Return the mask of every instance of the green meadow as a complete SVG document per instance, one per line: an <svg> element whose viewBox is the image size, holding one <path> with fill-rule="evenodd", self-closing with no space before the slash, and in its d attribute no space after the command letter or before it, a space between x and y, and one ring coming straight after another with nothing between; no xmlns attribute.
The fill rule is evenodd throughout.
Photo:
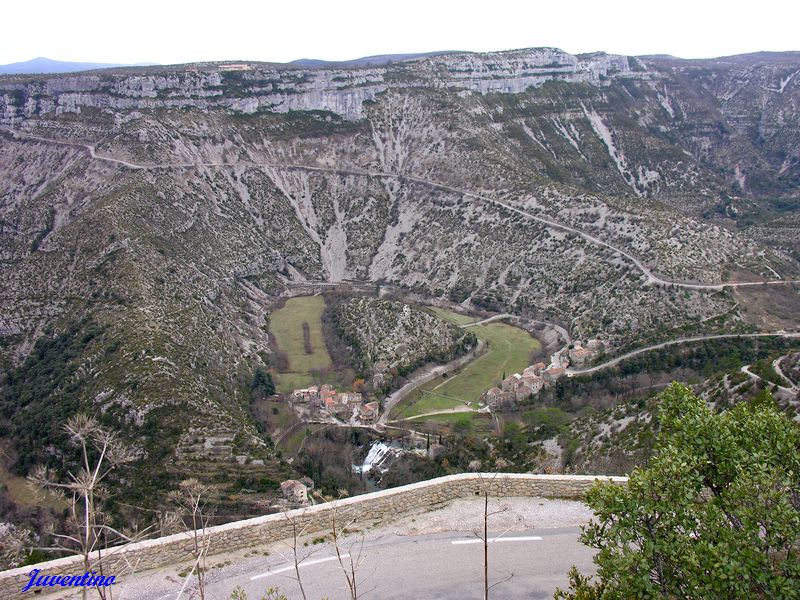
<svg viewBox="0 0 800 600"><path fill-rule="evenodd" d="M273 312L271 316L270 329L275 338L279 350L284 352L288 355L289 366L287 370L279 374L278 391L286 393L300 387L306 387L314 382L309 372L313 369L327 369L333 365L326 346L322 328L321 318L325 308L325 302L323 296L305 296L288 299L283 307ZM303 322L309 324L312 354L305 353L303 330Z"/></svg>
<svg viewBox="0 0 800 600"><path fill-rule="evenodd" d="M470 328L476 336L487 344L487 349L483 354L460 371L445 378L440 377L418 388L397 407L396 414L397 418L408 417L438 410L445 410L467 403L477 404L481 395L487 390L500 382L504 374L509 375L515 372L520 372L528 366L530 353L540 348L539 342L522 329L499 322L495 322ZM464 315L458 315L436 308L437 314L444 313L463 319ZM461 414L460 418L466 418L469 414Z"/></svg>

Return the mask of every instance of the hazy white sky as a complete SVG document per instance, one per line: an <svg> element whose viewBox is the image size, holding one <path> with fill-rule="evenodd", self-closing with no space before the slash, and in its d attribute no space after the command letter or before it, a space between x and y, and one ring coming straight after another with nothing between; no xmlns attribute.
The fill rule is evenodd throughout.
<svg viewBox="0 0 800 600"><path fill-rule="evenodd" d="M340 60L378 54L452 50L495 50L552 45L573 53L601 50L632 55L662 53L688 58L710 57L763 50L800 50L800 2L796 0L761 0L757 2L690 0L525 1L487 0L483 2L439 0L371 1L255 1L113 0L39 0L35 3L16 1L3 4L3 34L0 38L0 64L26 60L38 56L70 61L183 63L192 61L245 59L283 62L301 58Z"/></svg>

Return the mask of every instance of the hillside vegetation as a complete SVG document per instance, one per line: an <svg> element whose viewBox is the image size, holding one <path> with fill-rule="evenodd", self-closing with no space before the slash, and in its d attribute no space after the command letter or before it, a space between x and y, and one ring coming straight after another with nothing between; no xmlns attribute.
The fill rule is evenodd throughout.
<svg viewBox="0 0 800 600"><path fill-rule="evenodd" d="M384 388L389 389L396 378L406 376L416 368L430 362L445 363L463 354L476 346L477 340L473 333L416 306L393 300L365 297L353 297L336 301L331 308L331 318L341 339L348 345L362 373L383 374Z"/></svg>
<svg viewBox="0 0 800 600"><path fill-rule="evenodd" d="M86 411L140 450L128 483L131 500L156 506L181 479L198 474L214 486L216 500L238 509L261 498L248 483L259 469L273 479L293 473L252 418L253 380L259 369L276 372L282 389L308 381L308 373L325 362L313 312L306 321L274 313L283 297L316 284L394 286L424 303L441 299L471 310L514 313L562 324L575 339L599 338L612 349L707 332L743 331L796 325L798 253L797 209L800 167L800 60L796 53L752 55L700 61L596 54L576 56L554 49L527 49L508 52L443 54L390 65L309 68L252 63L247 71L224 72L216 65L149 67L74 75L1 76L0 81L0 365L3 376L1 434L14 451L8 467L22 475L35 463L75 466L54 422ZM362 371L384 362L403 373L431 358L443 361L469 348L469 334L432 316L378 301L356 300L352 311L343 308L343 331ZM686 285L764 280L785 283L735 290Z"/></svg>

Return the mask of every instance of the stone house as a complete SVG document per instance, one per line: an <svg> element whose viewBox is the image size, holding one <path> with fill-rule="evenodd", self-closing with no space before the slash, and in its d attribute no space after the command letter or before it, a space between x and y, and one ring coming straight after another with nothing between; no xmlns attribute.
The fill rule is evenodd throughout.
<svg viewBox="0 0 800 600"><path fill-rule="evenodd" d="M292 394L292 400L299 402L313 402L319 399L319 389L315 386L310 386L309 388L295 389Z"/></svg>
<svg viewBox="0 0 800 600"><path fill-rule="evenodd" d="M379 406L378 402L370 402L365 404L364 404L359 407L359 416L360 420L364 423L372 423L376 420L378 416Z"/></svg>
<svg viewBox="0 0 800 600"><path fill-rule="evenodd" d="M483 396L483 400L486 405L491 406L495 405L498 398L502 393L501 389L497 387L491 387Z"/></svg>
<svg viewBox="0 0 800 600"><path fill-rule="evenodd" d="M523 370L522 376L525 378L536 377L540 375L541 371L533 366L530 366Z"/></svg>
<svg viewBox="0 0 800 600"><path fill-rule="evenodd" d="M336 392L331 385L327 384L323 384L320 388L319 393L319 398L321 405L325 408L331 405L331 401L335 402L336 396Z"/></svg>
<svg viewBox="0 0 800 600"><path fill-rule="evenodd" d="M522 375L517 373L505 378L501 383L500 388L504 391L513 391L522 379Z"/></svg>
<svg viewBox="0 0 800 600"><path fill-rule="evenodd" d="M352 412L352 407L338 401L337 395L334 395L326 398L323 405L329 414L337 416L349 416Z"/></svg>
<svg viewBox="0 0 800 600"><path fill-rule="evenodd" d="M354 409L360 407L363 401L363 396L359 393L351 392L337 393L331 390L330 392L324 392L323 406L330 414L343 415L351 415Z"/></svg>
<svg viewBox="0 0 800 600"><path fill-rule="evenodd" d="M291 501L301 503L306 503L308 500L308 488L302 482L295 480L287 480L281 483L281 490L285 497Z"/></svg>
<svg viewBox="0 0 800 600"><path fill-rule="evenodd" d="M544 386L544 382L542 378L537 376L523 376L516 384L513 389L516 402L521 402L527 400L532 395L539 393Z"/></svg>
<svg viewBox="0 0 800 600"><path fill-rule="evenodd" d="M491 408L501 408L511 406L513 405L516 399L516 394L513 389L503 390L494 386L484 394L483 399L485 404Z"/></svg>
<svg viewBox="0 0 800 600"><path fill-rule="evenodd" d="M336 410L337 406L335 395L326 395L322 400L322 407L329 412L333 412Z"/></svg>
<svg viewBox="0 0 800 600"><path fill-rule="evenodd" d="M534 375L532 376L523 376L523 381L531 386L532 392L530 393L536 394L540 392L544 386L544 380L539 376Z"/></svg>
<svg viewBox="0 0 800 600"><path fill-rule="evenodd" d="M503 391L497 399L494 408L502 409L505 408L510 408L514 406L516 401L516 392L512 390L513 391Z"/></svg>
<svg viewBox="0 0 800 600"><path fill-rule="evenodd" d="M547 365L542 362L537 362L526 369L526 371L531 370L531 375L540 375L546 369Z"/></svg>
<svg viewBox="0 0 800 600"><path fill-rule="evenodd" d="M591 358L593 353L589 349L581 347L580 345L576 345L576 348L570 349L568 354L571 362L573 364L580 367L585 365L589 362Z"/></svg>
<svg viewBox="0 0 800 600"><path fill-rule="evenodd" d="M528 399L533 393L533 385L529 382L523 379L515 386L514 391L514 399L518 402L522 402Z"/></svg>
<svg viewBox="0 0 800 600"><path fill-rule="evenodd" d="M361 393L349 392L338 393L337 402L342 405L349 406L360 405L363 401L363 397Z"/></svg>
<svg viewBox="0 0 800 600"><path fill-rule="evenodd" d="M435 460L436 459L444 454L446 450L445 446L437 443L433 443L428 450L428 457Z"/></svg>
<svg viewBox="0 0 800 600"><path fill-rule="evenodd" d="M566 370L564 367L551 367L543 372L543 378L545 383L556 383L557 379L564 375Z"/></svg>

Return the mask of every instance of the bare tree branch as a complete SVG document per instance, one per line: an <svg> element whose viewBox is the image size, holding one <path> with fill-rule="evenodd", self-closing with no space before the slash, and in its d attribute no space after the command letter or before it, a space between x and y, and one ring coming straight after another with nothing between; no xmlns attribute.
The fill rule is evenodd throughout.
<svg viewBox="0 0 800 600"><path fill-rule="evenodd" d="M52 533L56 549L82 556L84 569L91 572L94 567L102 574L104 565L103 554L113 553L113 548L122 542L130 542L143 537L147 529L130 536L113 527L111 517L102 510L101 504L109 495L104 481L118 466L130 460L135 454L118 441L114 432L106 429L90 416L79 414L70 418L64 427L71 443L80 449L81 463L77 471L67 472L60 481L54 471L41 465L34 468L28 478L30 484L40 492L47 490L67 500L69 506L66 525L69 533ZM105 600L113 598L113 587L94 586L100 598ZM82 598L86 599L87 587L81 590Z"/></svg>
<svg viewBox="0 0 800 600"><path fill-rule="evenodd" d="M348 586L351 600L357 600L374 588L364 591L361 587L366 580L373 575L375 571L364 577L359 578L359 571L363 564L365 556L363 551L365 538L363 533L359 536L359 540L350 545L346 552L342 552L342 537L356 522L355 518L351 519L343 528L339 526L337 505L333 502L331 517L331 535L338 564L344 575ZM323 497L319 497L324 501L332 501ZM339 498L343 497L341 491Z"/></svg>
<svg viewBox="0 0 800 600"><path fill-rule="evenodd" d="M168 498L179 507L188 511L188 517L183 520L184 527L192 535L192 554L195 558L195 563L182 587L178 597L182 594L192 574L196 574L199 594L201 600L205 600L206 571L206 559L211 543L211 538L208 532L209 518L205 511L208 496L211 488L196 479L188 479L181 482L178 489L169 494Z"/></svg>
<svg viewBox="0 0 800 600"><path fill-rule="evenodd" d="M488 523L490 517L507 512L511 508L507 505L500 505L497 510L489 511L489 498L492 485L498 474L494 473L491 478L487 481L481 473L477 473L481 486L481 494L483 497L483 518L482 531L473 531L474 535L480 539L483 543L484 600L488 600L490 590L496 586L512 578L513 572L506 578L490 585L489 580L489 546L495 540L506 534L512 528L508 528L495 537L493 540L489 541Z"/></svg>
<svg viewBox="0 0 800 600"><path fill-rule="evenodd" d="M315 550L305 553L301 558L298 545L299 540L306 532L310 524L310 520L301 528L298 527L297 521L294 517L290 516L288 512L284 512L284 516L289 523L292 529L292 541L290 548L292 553L291 562L293 563L295 575L294 579L297 583L301 593L303 600L306 600L306 594L302 583L302 579L300 573L300 564L315 552Z"/></svg>

